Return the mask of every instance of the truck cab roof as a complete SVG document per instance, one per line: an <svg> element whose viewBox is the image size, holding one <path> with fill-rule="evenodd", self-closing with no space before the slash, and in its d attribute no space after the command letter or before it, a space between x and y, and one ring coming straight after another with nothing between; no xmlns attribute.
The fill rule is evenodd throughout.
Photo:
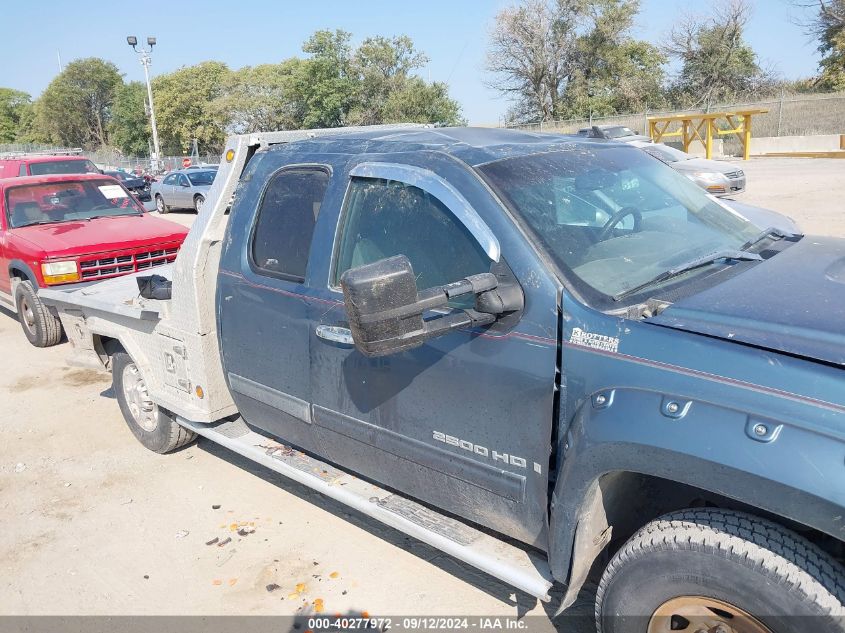
<svg viewBox="0 0 845 633"><path fill-rule="evenodd" d="M306 149L315 153L368 154L389 154L428 150L447 154L471 166L475 166L507 158L550 151L600 146L609 144L624 145L603 139L583 138L557 134L539 133L497 128L483 128L463 127L459 128L410 128L406 130L377 130L322 136L312 139L303 140L275 147L274 151L299 153Z"/></svg>

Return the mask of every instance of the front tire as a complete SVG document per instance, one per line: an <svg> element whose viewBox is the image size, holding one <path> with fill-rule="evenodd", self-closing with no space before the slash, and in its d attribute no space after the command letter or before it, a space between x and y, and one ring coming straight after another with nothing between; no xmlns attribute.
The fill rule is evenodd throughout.
<svg viewBox="0 0 845 633"><path fill-rule="evenodd" d="M18 317L25 335L32 345L38 347L47 347L56 345L60 342L62 335L62 327L60 319L53 315L38 297L36 291L31 282L23 281L17 285L15 295Z"/></svg>
<svg viewBox="0 0 845 633"><path fill-rule="evenodd" d="M773 522L742 512L713 509L690 509L663 516L640 529L614 556L604 572L596 595L596 617L598 633L685 631L693 633L699 630L750 633L842 632L845 628L845 571L831 556L799 535Z"/></svg>
<svg viewBox="0 0 845 633"><path fill-rule="evenodd" d="M163 198L160 194L156 194L155 198L156 208L159 213L163 215L169 213L170 207L164 202Z"/></svg>
<svg viewBox="0 0 845 633"><path fill-rule="evenodd" d="M194 207L195 211L199 214L203 205L205 201L204 196L200 195L196 195L194 198Z"/></svg>
<svg viewBox="0 0 845 633"><path fill-rule="evenodd" d="M149 450L159 453L169 453L195 440L196 434L176 423L172 415L160 408L152 401L143 377L138 367L128 354L121 351L112 355L113 388L125 421L136 438Z"/></svg>

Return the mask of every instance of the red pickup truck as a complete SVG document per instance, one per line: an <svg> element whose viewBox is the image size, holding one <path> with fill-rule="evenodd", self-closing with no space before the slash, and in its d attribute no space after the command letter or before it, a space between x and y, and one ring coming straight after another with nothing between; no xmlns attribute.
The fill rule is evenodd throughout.
<svg viewBox="0 0 845 633"><path fill-rule="evenodd" d="M150 216L120 182L110 177L95 173L0 178L0 304L17 313L25 335L34 346L44 347L58 344L62 335L60 320L38 299L38 288L59 286L78 287L83 284L148 269L174 261L187 232L185 228L169 221Z"/></svg>

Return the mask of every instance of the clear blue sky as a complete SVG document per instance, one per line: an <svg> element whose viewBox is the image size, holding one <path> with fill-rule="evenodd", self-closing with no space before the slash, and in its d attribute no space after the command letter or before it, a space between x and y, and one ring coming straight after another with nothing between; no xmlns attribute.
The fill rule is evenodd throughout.
<svg viewBox="0 0 845 633"><path fill-rule="evenodd" d="M460 102L465 116L474 124L496 123L507 108L507 102L482 84L486 37L496 11L511 3L506 0L422 0L415 2L388 0L322 0L318 2L254 0L188 2L151 0L112 3L42 0L38 2L5 2L3 9L3 34L0 38L0 85L25 91L37 97L58 71L57 51L65 64L76 58L96 56L115 62L127 80L143 79L142 67L125 41L125 35L134 34L143 42L148 34L158 37L153 60L153 74L210 59L222 60L232 68L278 61L300 53L301 44L313 31L323 28L341 28L353 33L356 43L368 35L408 34L432 60L421 72L422 77L449 82L452 96ZM786 0L752 0L755 14L745 36L763 60L773 62L784 77L793 78L814 74L818 60L815 45L788 18L791 10ZM659 43L679 12L709 3L684 0L642 0L642 11L637 21L636 36Z"/></svg>

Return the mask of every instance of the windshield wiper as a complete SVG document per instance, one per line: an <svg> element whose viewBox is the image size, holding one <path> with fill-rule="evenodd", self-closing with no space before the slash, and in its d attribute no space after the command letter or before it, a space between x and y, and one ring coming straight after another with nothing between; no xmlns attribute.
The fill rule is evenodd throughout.
<svg viewBox="0 0 845 633"><path fill-rule="evenodd" d="M12 227L13 228L21 228L31 226L52 224L61 223L66 220L43 220L41 221L32 222Z"/></svg>
<svg viewBox="0 0 845 633"><path fill-rule="evenodd" d="M613 301L619 301L644 289L650 286L655 285L670 279L688 271L708 265L720 260L755 261L761 261L763 258L758 254L746 252L742 250L726 250L716 252L700 257L663 272L649 280L613 296Z"/></svg>
<svg viewBox="0 0 845 633"><path fill-rule="evenodd" d="M131 216L140 217L144 214L133 212L133 213L113 214L100 215L90 216L86 219L90 220L93 219L105 218L128 217L133 217Z"/></svg>
<svg viewBox="0 0 845 633"><path fill-rule="evenodd" d="M756 236L745 243L740 248L743 252L748 250L770 236L780 239L788 236L788 234L781 230L774 227L769 227Z"/></svg>

